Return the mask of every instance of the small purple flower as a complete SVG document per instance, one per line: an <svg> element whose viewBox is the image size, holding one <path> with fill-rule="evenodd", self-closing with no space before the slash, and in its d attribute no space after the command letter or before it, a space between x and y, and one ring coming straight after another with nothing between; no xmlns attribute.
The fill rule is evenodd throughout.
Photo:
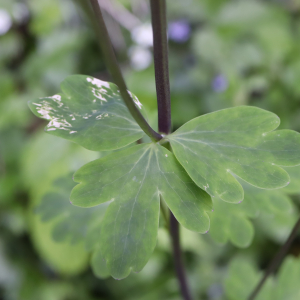
<svg viewBox="0 0 300 300"><path fill-rule="evenodd" d="M182 43L186 42L189 39L191 30L189 23L185 20L179 20L171 22L168 25L168 37L172 40L178 43Z"/></svg>
<svg viewBox="0 0 300 300"><path fill-rule="evenodd" d="M224 91L226 90L228 86L228 82L226 78L222 75L218 75L213 79L212 83L212 87L214 91L219 93Z"/></svg>

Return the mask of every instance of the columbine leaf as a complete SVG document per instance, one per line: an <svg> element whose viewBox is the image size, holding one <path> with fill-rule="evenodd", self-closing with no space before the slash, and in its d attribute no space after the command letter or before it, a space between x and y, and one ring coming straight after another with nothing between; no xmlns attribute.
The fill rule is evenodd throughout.
<svg viewBox="0 0 300 300"><path fill-rule="evenodd" d="M51 97L46 97L30 101L29 105L34 114L40 117L50 121L45 130L49 133L75 142L88 149L96 151L111 150L121 148L141 138L144 134L142 130L135 121L130 114L122 99L118 89L115 84L99 80L90 76L80 75L74 75L66 78L61 84L62 94L58 94ZM141 109L142 105L133 94L133 98L137 106Z"/></svg>
<svg viewBox="0 0 300 300"><path fill-rule="evenodd" d="M191 230L204 233L209 229L209 221L206 211L211 209L211 199L206 193L195 185L177 161L171 152L159 145L151 143L139 145L117 152L87 164L75 173L74 180L81 183L72 190L71 200L73 204L84 207L91 207L106 202L111 202L106 212L102 223L99 244L101 254L105 258L109 272L114 278L123 278L129 275L131 270L138 272L144 267L156 244L159 216L159 202L161 196L172 211L175 216L182 225Z"/></svg>
<svg viewBox="0 0 300 300"><path fill-rule="evenodd" d="M209 214L211 222L210 233L214 240L219 243L224 244L229 240L236 246L241 247L248 247L252 241L254 234L254 229L251 221L249 220L257 217L261 214L265 216L275 217L282 213L287 214L291 212L292 206L289 198L282 190L272 190L258 189L246 183L241 181L242 186L245 192L244 200L239 204L227 203L216 197L213 200L214 211Z"/></svg>
<svg viewBox="0 0 300 300"><path fill-rule="evenodd" d="M222 110L193 119L181 127L174 133L168 136L175 155L197 185L205 190L212 196L217 196L227 202L237 203L243 200L243 188L234 176L234 174L252 185L260 188L271 189L283 187L289 183L289 177L286 171L278 166L294 166L300 163L300 134L290 130L271 131L277 128L280 122L279 118L274 114L255 107L238 107Z"/></svg>
<svg viewBox="0 0 300 300"><path fill-rule="evenodd" d="M278 300L287 299L292 300L299 299L300 295L299 279L300 277L300 258L287 257L277 274L276 278L270 276L255 299L260 300ZM262 273L257 271L252 262L242 258L237 258L231 262L229 269L228 275L225 281L225 294L229 300L246 300L262 276Z"/></svg>

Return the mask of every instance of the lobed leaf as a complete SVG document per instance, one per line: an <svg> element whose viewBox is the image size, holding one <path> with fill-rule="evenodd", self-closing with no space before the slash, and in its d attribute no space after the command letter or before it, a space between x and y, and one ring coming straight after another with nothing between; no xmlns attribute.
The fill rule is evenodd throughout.
<svg viewBox="0 0 300 300"><path fill-rule="evenodd" d="M73 75L66 78L61 84L62 94L36 99L29 102L29 106L35 115L50 121L45 129L48 133L73 141L90 150L98 151L107 150L112 150L121 148L136 141L144 136L142 129L137 124L129 112L123 101L117 86L115 84L99 80L90 76L80 75ZM132 95L137 107L142 108L142 105L136 97Z"/></svg>
<svg viewBox="0 0 300 300"><path fill-rule="evenodd" d="M235 175L254 186L265 189L273 189L286 186L290 181L287 172L279 166L294 166L300 164L300 134L290 130L272 131L278 127L280 120L275 114L255 107L245 107L241 106L222 110L201 116L188 122L168 137L176 157L197 185L206 191L213 197L218 197L227 202L237 203L243 200L244 194L242 186L234 176Z"/></svg>
<svg viewBox="0 0 300 300"><path fill-rule="evenodd" d="M139 145L111 154L87 164L77 171L74 176L74 180L81 183L73 189L71 196L72 204L84 207L91 207L106 202L110 202L101 225L101 233L99 239L99 250L106 261L107 267L111 275L116 278L123 278L129 275L131 270L138 272L144 267L155 247L157 236L159 216L159 202L161 196L169 207L179 222L188 229L204 233L209 229L209 221L206 211L211 210L211 200L209 195L195 185L177 161L171 152L159 145L151 143Z"/></svg>

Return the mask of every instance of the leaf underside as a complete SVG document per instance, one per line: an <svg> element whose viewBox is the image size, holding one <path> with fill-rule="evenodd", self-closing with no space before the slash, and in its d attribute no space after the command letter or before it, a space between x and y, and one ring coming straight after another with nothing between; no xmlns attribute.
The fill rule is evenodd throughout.
<svg viewBox="0 0 300 300"><path fill-rule="evenodd" d="M289 175L279 166L294 166L300 164L300 134L294 131L288 130L273 131L280 123L279 118L273 113L254 107L241 107L225 109L196 118L188 122L168 137L176 157L197 185L202 188L213 197L218 197L226 202L237 203L243 200L244 195L242 186L234 176L235 175L256 187L266 189L274 189L286 186L289 182Z"/></svg>
<svg viewBox="0 0 300 300"><path fill-rule="evenodd" d="M142 129L137 124L129 112L123 101L119 91L115 84L99 80L90 76L80 75L73 75L66 78L61 84L62 94L36 99L29 102L29 106L36 116L49 120L49 122L45 129L48 133L73 141L90 150L99 151L119 149L138 140L144 136ZM136 97L132 95L137 107L142 108L142 105Z"/></svg>
<svg viewBox="0 0 300 300"><path fill-rule="evenodd" d="M179 222L188 229L203 233L209 229L209 219L206 212L212 209L211 199L205 192L195 185L177 161L171 152L159 145L151 143L139 145L114 153L89 163L77 171L74 176L74 180L81 183L72 190L71 200L74 205L85 207L91 207L106 202L111 202L106 212L101 225L101 233L99 237L99 247L102 255L106 261L109 272L115 278L119 279L128 276L131 270L138 272L144 267L155 247L157 236L159 217L160 195L169 207Z"/></svg>

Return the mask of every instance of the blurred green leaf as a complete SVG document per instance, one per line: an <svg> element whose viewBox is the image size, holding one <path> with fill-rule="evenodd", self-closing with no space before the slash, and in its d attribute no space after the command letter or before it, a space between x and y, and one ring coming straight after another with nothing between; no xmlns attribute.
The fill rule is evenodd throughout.
<svg viewBox="0 0 300 300"><path fill-rule="evenodd" d="M60 4L58 0L43 0L42 2L37 0L32 0L28 3L34 17L30 24L30 28L33 33L37 35L44 35L48 34L55 28L62 23L63 19L62 9Z"/></svg>
<svg viewBox="0 0 300 300"><path fill-rule="evenodd" d="M228 2L223 6L217 18L218 23L223 25L246 26L250 26L257 25L257 22L265 20L270 14L270 10L268 10L268 7L259 1L251 0L253 1L240 1L236 3Z"/></svg>
<svg viewBox="0 0 300 300"><path fill-rule="evenodd" d="M300 271L300 259L291 257L287 257L283 263L276 277L270 277L264 285L256 298L258 300L280 300L284 299L291 300L297 300L300 296L300 289L299 285ZM262 275L253 265L251 262L241 258L239 258L232 261L229 268L228 276L225 281L225 292L229 300L246 300L258 282Z"/></svg>
<svg viewBox="0 0 300 300"><path fill-rule="evenodd" d="M225 293L229 300L246 300L258 282L262 274L258 272L253 263L243 258L237 258L230 263L228 273L224 283ZM257 297L257 300L270 300L270 291L271 283L269 279L266 283L261 292Z"/></svg>
<svg viewBox="0 0 300 300"><path fill-rule="evenodd" d="M36 209L35 212L39 214L43 222L48 222L52 220L57 220L53 226L52 235L55 242L68 242L71 244L84 243L89 239L89 235L93 234L93 230L97 229L97 236L100 231L99 225L105 212L107 205L99 205L99 206L87 209L77 207L69 203L70 194L72 189L76 184L72 180L71 176L68 176L57 179L53 184L52 191L46 194L40 204ZM93 241L95 245L98 241Z"/></svg>
<svg viewBox="0 0 300 300"><path fill-rule="evenodd" d="M214 211L208 215L210 215L211 225L209 233L210 233L213 239L219 243L224 244L229 240L236 246L243 248L249 246L254 236L254 228L250 219L256 218L260 215L263 217L267 215L268 217L277 218L279 214L284 214L289 215L292 210L291 202L288 196L281 190L272 190L258 189L245 182L240 181L245 193L243 201L239 204L235 204L227 203L216 197L214 198L213 203Z"/></svg>
<svg viewBox="0 0 300 300"><path fill-rule="evenodd" d="M96 250L93 254L91 260L91 265L94 273L97 277L102 279L106 278L110 276L110 273L108 269L107 270L106 262L102 255L101 254L100 250Z"/></svg>
<svg viewBox="0 0 300 300"><path fill-rule="evenodd" d="M31 231L31 237L38 252L42 257L49 265L53 269L57 272L64 275L72 275L79 274L87 268L88 262L88 254L83 243L84 242L74 245L72 245L67 242L62 243L58 243L52 239L52 232L53 226L56 221L52 221L45 223L41 221L39 217L32 214L29 214L29 219Z"/></svg>
<svg viewBox="0 0 300 300"><path fill-rule="evenodd" d="M296 167L285 168L289 175L291 180L288 186L284 187L284 191L289 194L299 194L300 192L300 166L296 166Z"/></svg>
<svg viewBox="0 0 300 300"><path fill-rule="evenodd" d="M35 208L39 204L45 193L49 192L52 182L59 177L69 174L72 170L76 169L86 162L99 157L98 153L88 151L77 145L62 139L58 139L50 135L46 135L42 132L38 132L34 138L30 140L23 153L22 171L23 173L23 182L29 191L30 198L30 202L27 208L28 218L28 224L32 241L35 248L38 253L47 263L52 268L59 273L67 275L73 275L82 272L88 266L88 254L85 248L83 241L75 245L71 245L66 241L62 243L58 243L52 239L53 226L58 222L54 219L49 222L45 223L40 220L40 216L34 213Z"/></svg>

